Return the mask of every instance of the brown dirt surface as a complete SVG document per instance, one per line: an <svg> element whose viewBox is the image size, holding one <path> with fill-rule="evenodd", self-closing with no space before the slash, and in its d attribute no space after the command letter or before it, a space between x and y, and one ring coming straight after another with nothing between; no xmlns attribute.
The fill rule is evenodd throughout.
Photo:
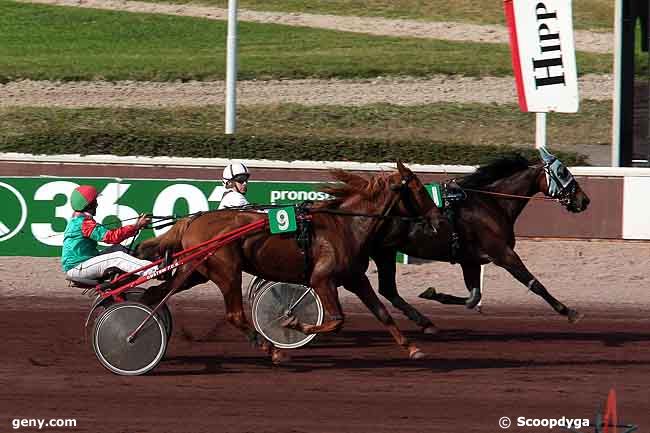
<svg viewBox="0 0 650 433"><path fill-rule="evenodd" d="M380 103L386 103L403 106L429 104L438 102L516 104L517 96L513 78L445 76L440 75L427 78L395 77L383 77L370 80L322 80L314 79L294 80L238 81L237 103L241 105L269 104L336 105L359 106ZM74 108L97 107L141 107L146 108L169 107L193 107L209 105L221 105L225 103L225 81L168 83L123 81L112 83L100 81L84 82L62 82L21 80L0 85L0 107L55 107ZM580 93L583 100L611 100L613 84L612 75L590 75L579 78Z"/></svg>
<svg viewBox="0 0 650 433"><path fill-rule="evenodd" d="M521 240L517 249L530 270L561 300L586 314L581 323L571 325L502 270L487 266L483 314L460 307L442 306L418 299L416 295L429 285L459 295L465 294L458 267L440 263L398 266L398 285L403 296L420 308L443 330L436 336L424 336L395 311L399 326L429 355L424 361L409 361L382 327L356 299L340 290L347 324L339 334L318 337L310 346L291 352L292 361L277 368L223 320L223 302L214 287L205 285L179 295L170 302L176 325L165 360L150 375L129 378L112 375L100 366L82 332L89 301L75 289L66 287L55 258L4 257L0 259L0 333L3 337L0 364L0 431L10 431L13 418L76 418L77 428L48 430L79 432L422 432L426 431L497 432L499 417L556 418L591 419L601 410L611 387L617 391L619 422L638 424L642 433L650 428L650 300L647 289L650 244L644 242ZM521 432L549 431L542 427L514 427L508 431ZM375 285L376 273L372 266L368 273Z"/></svg>

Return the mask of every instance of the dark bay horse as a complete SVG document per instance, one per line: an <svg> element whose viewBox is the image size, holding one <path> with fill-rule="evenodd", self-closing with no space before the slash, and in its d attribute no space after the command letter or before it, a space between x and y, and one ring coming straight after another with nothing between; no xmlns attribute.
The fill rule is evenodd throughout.
<svg viewBox="0 0 650 433"><path fill-rule="evenodd" d="M532 196L540 192L553 199L557 199L568 211L576 213L586 209L590 201L568 169L556 158L545 150L541 149L542 163L531 163L521 156L506 157L479 168L473 173L456 180L457 190L467 197L455 205L453 226L447 218L441 219L437 234L433 236L416 231L407 231L408 237L403 236L404 229L396 226L394 234L388 233L382 244L373 249L371 256L378 266L379 292L428 334L436 331L432 322L400 297L396 289L395 276L396 267L394 259L397 250L415 257L446 262L458 262L462 268L465 284L471 295L466 298L438 293L431 287L419 296L448 304L458 304L473 308L480 300L480 270L482 264L493 263L503 268L531 291L540 296L560 314L566 316L571 324L583 317L575 310L569 308L552 296L527 268L514 250L515 244L514 226L516 220ZM458 248L456 257L452 257L452 237L455 230L458 236Z"/></svg>
<svg viewBox="0 0 650 433"><path fill-rule="evenodd" d="M184 290L201 281L210 280L218 286L224 297L227 321L243 332L253 342L270 355L275 363L283 360L284 355L261 337L249 323L242 306L242 271L272 281L306 284L313 288L320 298L330 318L321 325L299 323L295 317L286 319L285 325L309 334L336 331L343 327L344 317L336 288L343 286L357 296L387 328L399 345L407 351L410 358L420 358L424 354L402 334L387 310L379 300L365 274L368 265L371 245L382 244L378 237L384 226L395 220L395 231L412 230L433 235L437 226L440 213L417 176L398 161L398 172L377 174L369 179L342 171L334 171L335 178L341 182L324 188L334 199L314 203L307 209L311 219L312 233L307 262L294 233L270 235L268 229L248 235L220 248L194 270L181 267L172 280L155 295L159 299L173 287L180 287ZM208 212L198 217L181 219L165 234L142 243L139 248L140 256L150 258L168 249L177 251L197 245L216 236L267 217L267 213L239 209ZM408 224L399 223L403 218L410 219ZM192 281L184 281L189 275Z"/></svg>

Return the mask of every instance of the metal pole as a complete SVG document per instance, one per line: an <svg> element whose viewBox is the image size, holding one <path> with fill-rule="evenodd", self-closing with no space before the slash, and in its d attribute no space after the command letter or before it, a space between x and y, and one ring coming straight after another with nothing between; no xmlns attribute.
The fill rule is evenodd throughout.
<svg viewBox="0 0 650 433"><path fill-rule="evenodd" d="M237 70L237 0L228 0L228 19L227 42L227 58L226 85L225 134L234 134L236 130L236 92Z"/></svg>
<svg viewBox="0 0 650 433"><path fill-rule="evenodd" d="M542 147L546 147L547 138L546 135L546 112L541 112L536 114L536 132L535 147L538 149Z"/></svg>
<svg viewBox="0 0 650 433"><path fill-rule="evenodd" d="M614 35L614 68L613 75L614 83L612 107L612 136L611 167L621 167L620 141L621 105L622 81L622 38L623 0L615 0Z"/></svg>

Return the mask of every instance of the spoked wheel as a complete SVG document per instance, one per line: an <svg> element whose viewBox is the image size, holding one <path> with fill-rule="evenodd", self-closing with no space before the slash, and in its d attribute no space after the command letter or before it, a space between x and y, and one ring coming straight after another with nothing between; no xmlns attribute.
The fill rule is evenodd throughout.
<svg viewBox="0 0 650 433"><path fill-rule="evenodd" d="M296 330L284 327L283 323L291 316L296 317L301 323L320 325L323 321L323 309L320 299L312 289L302 285L279 282L267 282L255 295L252 306L252 316L254 325L257 331L278 348L298 348L308 343L314 338L315 334L308 335ZM293 307L292 313L288 311Z"/></svg>
<svg viewBox="0 0 650 433"><path fill-rule="evenodd" d="M173 330L173 320L171 312L167 305L168 304L164 304L157 310L156 314L160 317L164 324L168 339L171 338Z"/></svg>
<svg viewBox="0 0 650 433"><path fill-rule="evenodd" d="M248 300L252 303L256 294L257 294L262 286L271 283L258 276L254 276L254 277L249 283L247 290L247 296Z"/></svg>
<svg viewBox="0 0 650 433"><path fill-rule="evenodd" d="M156 313L163 321L167 334L168 340L171 336L173 331L173 320L171 312L167 304L163 304ZM144 288L137 287L129 290L124 293L124 297L126 301L140 302L145 292ZM152 305L151 308L155 308L156 305Z"/></svg>
<svg viewBox="0 0 650 433"><path fill-rule="evenodd" d="M143 304L128 301L114 304L104 311L97 319L93 328L92 343L96 355L102 365L114 373L121 375L141 375L151 370L160 362L164 355L168 341L167 334L163 321L157 314L152 317L139 332L133 341L129 342L128 337L153 310Z"/></svg>

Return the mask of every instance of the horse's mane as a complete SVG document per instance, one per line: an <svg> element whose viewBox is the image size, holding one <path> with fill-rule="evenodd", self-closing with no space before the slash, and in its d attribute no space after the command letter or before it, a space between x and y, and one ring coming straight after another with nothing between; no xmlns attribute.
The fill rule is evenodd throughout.
<svg viewBox="0 0 650 433"><path fill-rule="evenodd" d="M493 182L510 176L528 168L531 164L529 160L519 154L507 156L498 159L486 165L480 167L474 172L458 179L458 183L461 187L472 188L485 186Z"/></svg>
<svg viewBox="0 0 650 433"><path fill-rule="evenodd" d="M317 204L318 207L325 207L329 208L338 206L344 201L350 197L357 194L370 199L374 198L380 193L386 191L387 181L387 176L383 174L376 175L368 178L339 169L329 170L330 175L340 183L334 184L323 185L319 190L328 194L335 198L323 201Z"/></svg>

